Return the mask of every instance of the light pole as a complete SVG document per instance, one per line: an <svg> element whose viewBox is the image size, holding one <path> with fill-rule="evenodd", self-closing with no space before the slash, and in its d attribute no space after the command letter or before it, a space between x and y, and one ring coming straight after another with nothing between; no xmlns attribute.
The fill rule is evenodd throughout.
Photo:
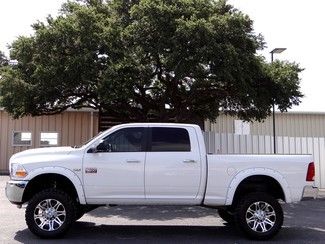
<svg viewBox="0 0 325 244"><path fill-rule="evenodd" d="M276 154L276 140L275 123L275 106L274 101L273 99L272 110L273 108L272 114L273 112L273 138L274 150L274 154ZM287 49L285 48L275 48L270 52L271 54L271 64L273 63L273 59L274 53L279 53L277 54L281 53Z"/></svg>

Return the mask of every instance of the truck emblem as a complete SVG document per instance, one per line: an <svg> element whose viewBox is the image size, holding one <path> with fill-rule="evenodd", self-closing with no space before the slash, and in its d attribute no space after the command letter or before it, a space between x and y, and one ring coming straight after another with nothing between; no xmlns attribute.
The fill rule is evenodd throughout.
<svg viewBox="0 0 325 244"><path fill-rule="evenodd" d="M86 168L85 171L85 173L97 173L97 168Z"/></svg>

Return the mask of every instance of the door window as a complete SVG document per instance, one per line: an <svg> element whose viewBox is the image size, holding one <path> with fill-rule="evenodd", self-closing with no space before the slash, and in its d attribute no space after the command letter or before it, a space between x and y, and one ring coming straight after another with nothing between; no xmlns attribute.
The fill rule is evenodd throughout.
<svg viewBox="0 0 325 244"><path fill-rule="evenodd" d="M104 138L102 142L97 146L97 151L102 152L138 152L145 151L144 138L144 128L129 128L121 129L111 134Z"/></svg>
<svg viewBox="0 0 325 244"><path fill-rule="evenodd" d="M187 130L183 128L171 128L157 127L152 129L151 151L155 152L174 151L191 151L190 141L189 136L189 134Z"/></svg>

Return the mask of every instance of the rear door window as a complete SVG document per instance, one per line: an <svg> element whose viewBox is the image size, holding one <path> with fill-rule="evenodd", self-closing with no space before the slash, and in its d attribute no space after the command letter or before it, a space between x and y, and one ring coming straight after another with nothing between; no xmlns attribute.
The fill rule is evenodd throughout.
<svg viewBox="0 0 325 244"><path fill-rule="evenodd" d="M156 152L170 152L187 151L191 151L190 141L189 134L187 130L183 128L179 128L157 127L153 127L151 130L151 144L150 142L151 150L149 151Z"/></svg>

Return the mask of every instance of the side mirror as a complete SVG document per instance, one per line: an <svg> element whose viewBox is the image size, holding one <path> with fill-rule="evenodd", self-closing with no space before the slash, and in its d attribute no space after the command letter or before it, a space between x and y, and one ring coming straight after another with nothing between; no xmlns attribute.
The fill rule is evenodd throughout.
<svg viewBox="0 0 325 244"><path fill-rule="evenodd" d="M90 148L87 152L88 153L92 153L107 152L111 152L113 149L112 145L104 142L103 141L100 143L95 147Z"/></svg>
<svg viewBox="0 0 325 244"><path fill-rule="evenodd" d="M101 142L98 146L97 144L96 151L97 152L110 152L111 150L111 145L109 144L107 144L103 142Z"/></svg>

